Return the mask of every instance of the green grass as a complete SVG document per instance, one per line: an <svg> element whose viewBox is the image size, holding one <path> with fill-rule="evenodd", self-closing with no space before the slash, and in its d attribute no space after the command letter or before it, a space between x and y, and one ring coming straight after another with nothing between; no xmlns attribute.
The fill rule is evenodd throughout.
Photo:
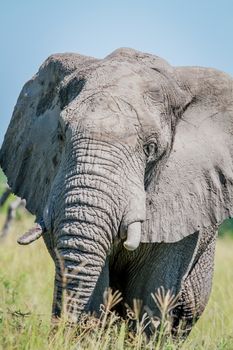
<svg viewBox="0 0 233 350"><path fill-rule="evenodd" d="M31 226L34 218L20 209L17 214L16 220L6 241L0 243L0 350L52 350L91 349L95 350L114 349L158 349L171 350L179 349L190 350L195 349L212 350L216 349L223 350L233 350L233 221L228 220L220 228L220 235L225 237L219 239L217 245L213 289L209 303L203 315L192 330L191 334L183 345L179 344L175 345L169 339L164 345L159 347L153 343L147 344L139 326L137 334L133 336L128 330L128 323L117 319L115 315L107 314L107 319L105 320L106 313L103 313L102 323L96 323L95 319L89 318L87 324L79 326L78 329L68 329L62 321L55 333L51 329L51 324L50 320L53 288L54 266L42 240L37 241L32 245L23 247L16 244L17 237ZM7 206L14 197L12 196L0 211L0 228L5 218ZM0 195L5 185L5 178L0 169Z"/></svg>
<svg viewBox="0 0 233 350"><path fill-rule="evenodd" d="M86 325L75 330L65 330L63 323L58 328L56 333L51 332L50 323L50 315L52 299L54 266L51 259L47 252L42 239L29 246L24 247L18 246L16 242L17 236L31 226L33 219L29 216L23 216L23 219L16 221L6 242L0 244L0 255L1 259L0 270L0 349L14 350L75 349L145 349L156 349L155 345L146 345L145 340L139 331L135 338L130 337L127 328L127 323L115 319L113 314L107 321L113 324L104 328L98 325ZM233 240L226 237L219 240L217 246L215 271L213 289L209 303L202 317L198 322L182 348L186 350L197 349L224 349L233 350ZM181 345L176 346L170 342L161 349L180 349ZM3 214L0 214L0 225L3 220ZM97 322L91 319L90 322Z"/></svg>

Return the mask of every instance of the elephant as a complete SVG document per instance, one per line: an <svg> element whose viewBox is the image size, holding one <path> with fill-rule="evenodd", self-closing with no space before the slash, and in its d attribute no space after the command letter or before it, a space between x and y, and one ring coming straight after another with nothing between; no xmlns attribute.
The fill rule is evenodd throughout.
<svg viewBox="0 0 233 350"><path fill-rule="evenodd" d="M157 56L127 48L119 48L102 60L74 53L53 54L44 62L35 76L24 85L17 102L0 153L0 164L7 176L9 185L15 194L26 200L26 208L36 216L35 227L18 240L20 244L27 244L42 236L55 265L54 293L52 311L53 318L60 318L62 311L66 309L70 322L76 323L84 313L91 312L98 316L105 291L110 287L121 292L122 300L115 309L124 318L126 314L126 305L132 307L134 298L142 301L141 314L149 310L153 317L160 317L160 312L151 295L161 287L175 295L178 301L171 313L173 333L182 323L185 337L205 309L211 291L217 230L220 223L232 216L233 184L233 79L225 73L212 68L196 67L175 67ZM62 296L66 292L65 302Z"/></svg>

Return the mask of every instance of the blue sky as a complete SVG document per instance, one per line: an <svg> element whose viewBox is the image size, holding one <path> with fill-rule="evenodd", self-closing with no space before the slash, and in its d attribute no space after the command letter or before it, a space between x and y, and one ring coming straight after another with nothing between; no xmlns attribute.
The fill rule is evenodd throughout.
<svg viewBox="0 0 233 350"><path fill-rule="evenodd" d="M233 0L227 0L126 0L94 0L90 1L80 0L2 0L0 7L0 42L1 48L0 67L0 144L1 144L15 104L19 93L23 85L36 71L46 57L55 52L76 52L97 57L103 57L118 47L130 47L155 54L164 58L174 65L195 65L215 67L233 75L233 44L232 40L233 28Z"/></svg>

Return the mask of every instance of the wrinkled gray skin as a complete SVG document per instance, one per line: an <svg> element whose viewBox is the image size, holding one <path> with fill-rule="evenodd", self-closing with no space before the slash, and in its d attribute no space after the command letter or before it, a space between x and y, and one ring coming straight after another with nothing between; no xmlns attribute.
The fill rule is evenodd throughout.
<svg viewBox="0 0 233 350"><path fill-rule="evenodd" d="M179 295L180 304L173 312L173 332L182 320L186 320L186 334L205 308L211 288L217 225L232 214L233 154L233 82L231 77L214 69L194 67L173 67L161 58L129 49L118 49L104 59L100 60L75 54L56 54L48 58L37 73L24 87L20 95L0 153L0 163L6 174L12 190L27 201L27 207L37 218L43 227L43 237L56 266L53 312L54 317L61 315L61 290L66 289L67 297L66 307L71 321L76 321L83 311L94 311L98 314L104 291L109 286L122 292L123 302L116 308L120 314L125 315L125 303L132 305L133 298L142 299L143 303L142 315L146 310L150 315L160 315L150 295L161 286ZM62 285L61 273L64 273L67 284ZM64 261L65 268L62 272L59 260Z"/></svg>

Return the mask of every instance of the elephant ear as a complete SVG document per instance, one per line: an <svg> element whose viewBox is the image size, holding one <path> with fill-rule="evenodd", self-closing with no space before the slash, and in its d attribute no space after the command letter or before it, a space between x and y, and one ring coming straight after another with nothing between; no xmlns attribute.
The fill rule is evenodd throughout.
<svg viewBox="0 0 233 350"><path fill-rule="evenodd" d="M176 74L183 89L189 93L191 102L187 105L183 114L177 123L172 149L166 163L162 169L158 179L153 178L147 189L147 218L143 225L142 242L176 242L189 235L204 228L218 224L233 215L233 79L227 75L212 69L194 67L192 68L176 68Z"/></svg>
<svg viewBox="0 0 233 350"><path fill-rule="evenodd" d="M38 217L41 217L46 202L50 191L51 184L57 172L61 158L63 147L63 139L61 126L62 122L60 114L61 110L69 103L69 100L77 96L80 85L80 81L74 78L69 85L69 89L61 89L68 76L78 76L74 73L79 70L84 66L93 61L93 59L76 54L57 54L49 57L40 68L38 72L31 80L26 83L21 92L14 110L12 118L4 139L2 147L0 151L0 164L7 176L9 185L14 193L22 198L26 199L26 203L27 209Z"/></svg>

